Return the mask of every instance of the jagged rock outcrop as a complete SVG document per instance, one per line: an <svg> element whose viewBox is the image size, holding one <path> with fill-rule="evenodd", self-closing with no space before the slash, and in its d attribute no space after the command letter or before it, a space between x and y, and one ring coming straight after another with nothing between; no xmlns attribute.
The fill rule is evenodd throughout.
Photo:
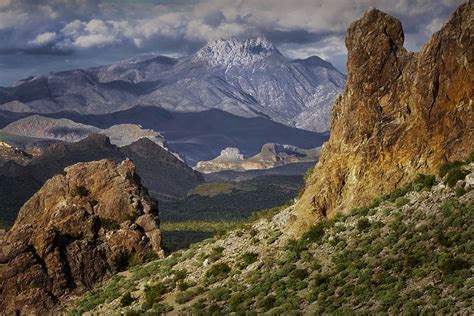
<svg viewBox="0 0 474 316"><path fill-rule="evenodd" d="M251 170L259 170L272 168L289 164L316 161L319 155L319 148L307 149L302 149L295 146L272 143L263 144L261 151L257 154L251 157L246 158L237 148L227 148L221 151L221 154L217 157L208 161L199 161L195 169L201 172L206 173L220 172L226 170L242 171Z"/></svg>
<svg viewBox="0 0 474 316"><path fill-rule="evenodd" d="M141 184L132 161L126 160L118 164L107 159L93 162L81 163L65 168L64 173L53 177L23 206L13 227L0 242L0 314L22 313L43 315L58 308L58 303L69 296L81 293L123 268L129 256L134 256L140 259L152 254L162 255L157 203L149 197L147 191Z"/></svg>
<svg viewBox="0 0 474 316"><path fill-rule="evenodd" d="M388 192L411 180L419 173L435 173L439 166L448 160L463 159L474 147L474 112L473 105L474 69L473 65L474 55L473 35L474 31L474 1L469 1L459 7L449 20L418 53L409 52L403 47L404 35L400 21L375 9L369 10L364 16L349 27L346 38L346 45L348 49L348 78L343 96L334 103L330 140L323 147L319 162L307 184L305 192L297 204L297 220L289 228L289 233L298 234L322 216L330 216L335 212L370 203L374 197Z"/></svg>

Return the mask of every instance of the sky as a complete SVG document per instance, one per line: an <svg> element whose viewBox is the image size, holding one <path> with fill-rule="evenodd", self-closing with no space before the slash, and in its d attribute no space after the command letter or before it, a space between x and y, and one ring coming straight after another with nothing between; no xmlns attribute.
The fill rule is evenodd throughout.
<svg viewBox="0 0 474 316"><path fill-rule="evenodd" d="M140 0L134 1L114 0L0 0L0 86L9 86L17 80L30 76L54 71L103 65L140 54L153 52L169 56L177 57L191 54L208 42L219 38L265 36L285 55L292 58L305 58L315 54L331 62L344 73L347 53L344 43L344 34L349 25L371 7L375 7L396 17L402 21L405 33L405 48L416 52L443 24L456 7L465 1L458 0L187 0Z"/></svg>

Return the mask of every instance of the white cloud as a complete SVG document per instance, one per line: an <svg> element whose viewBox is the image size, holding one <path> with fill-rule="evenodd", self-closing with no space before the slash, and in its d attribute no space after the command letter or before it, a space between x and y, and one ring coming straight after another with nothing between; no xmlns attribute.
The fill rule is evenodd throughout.
<svg viewBox="0 0 474 316"><path fill-rule="evenodd" d="M329 59L336 55L344 55L348 53L344 44L344 38L341 36L332 36L324 39L313 45L300 47L287 47L283 46L281 49L288 57L295 58L305 58L309 56L316 55L324 59Z"/></svg>
<svg viewBox="0 0 474 316"><path fill-rule="evenodd" d="M119 40L113 36L112 35L98 34L90 34L88 35L83 35L78 37L73 43L73 45L80 48L101 47L114 43L119 42Z"/></svg>
<svg viewBox="0 0 474 316"><path fill-rule="evenodd" d="M28 42L31 45L37 46L41 46L52 43L56 38L57 36L56 32L47 32L45 33L39 34L35 39Z"/></svg>

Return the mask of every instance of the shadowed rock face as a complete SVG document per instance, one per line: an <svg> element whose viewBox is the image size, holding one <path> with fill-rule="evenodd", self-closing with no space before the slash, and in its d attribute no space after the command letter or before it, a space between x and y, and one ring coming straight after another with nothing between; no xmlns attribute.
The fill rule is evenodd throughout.
<svg viewBox="0 0 474 316"><path fill-rule="evenodd" d="M151 254L162 255L157 203L149 197L146 189L142 187L133 163L129 159L117 164L109 160L101 160L96 162L80 163L66 168L63 174L54 176L23 206L13 227L0 241L0 313L13 313L17 311L27 314L43 314L48 311L57 310L58 304L68 296L82 293L123 268L127 257L132 255L141 259Z"/></svg>
<svg viewBox="0 0 474 316"><path fill-rule="evenodd" d="M334 103L330 141L323 147L319 162L307 184L305 193L297 204L297 220L289 229L290 233L297 235L320 218L353 207L369 204L375 196L386 193L411 180L419 173L435 173L445 161L464 158L473 150L474 128L473 92L474 82L474 47L473 43L474 25L474 1L469 1L459 7L449 20L418 53L407 52L403 46L404 36L400 21L373 8L349 27L346 38L346 45L348 49L348 78L344 94Z"/></svg>

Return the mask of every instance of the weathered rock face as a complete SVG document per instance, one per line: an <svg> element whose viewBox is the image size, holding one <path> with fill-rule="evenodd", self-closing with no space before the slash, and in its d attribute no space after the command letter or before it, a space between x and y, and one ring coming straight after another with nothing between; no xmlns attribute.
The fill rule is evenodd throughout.
<svg viewBox="0 0 474 316"><path fill-rule="evenodd" d="M23 206L13 227L0 242L0 313L13 313L17 311L28 314L43 314L48 311L54 311L65 297L81 293L123 268L130 255L142 259L150 254L162 255L157 205L148 195L147 191L141 184L133 163L129 159L117 164L107 159L93 162L81 163L65 168L64 174L54 176Z"/></svg>
<svg viewBox="0 0 474 316"><path fill-rule="evenodd" d="M469 1L459 7L449 20L418 53L407 52L403 46L404 36L400 21L373 8L349 27L346 39L348 51L348 79L343 96L337 99L334 105L330 140L323 148L320 159L302 197L297 204L297 220L289 228L289 232L296 235L323 216L329 216L335 212L370 203L375 196L386 193L411 180L419 173L434 173L445 161L464 158L474 147L474 114L473 105L474 69L473 65L474 53L473 37L474 31L474 1Z"/></svg>

